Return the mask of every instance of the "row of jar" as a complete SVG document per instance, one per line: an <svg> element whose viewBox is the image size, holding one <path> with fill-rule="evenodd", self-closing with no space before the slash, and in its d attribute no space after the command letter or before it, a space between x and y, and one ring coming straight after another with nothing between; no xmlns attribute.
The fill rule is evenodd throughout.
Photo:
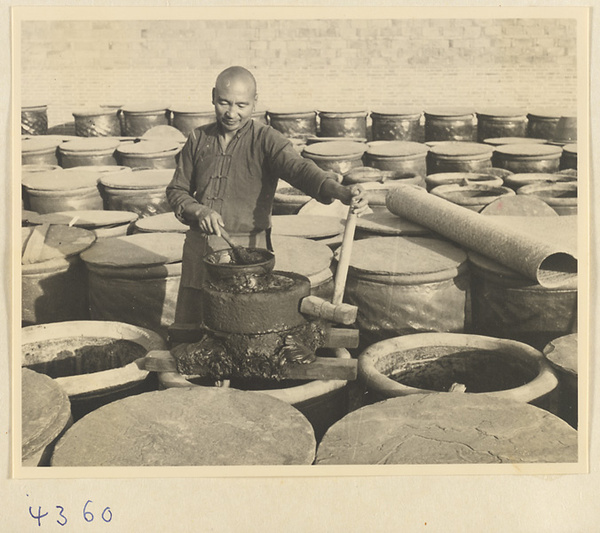
<svg viewBox="0 0 600 533"><path fill-rule="evenodd" d="M322 169L345 175L353 168L365 166L423 177L438 172L481 172L493 166L519 173L528 172L556 172L560 170L577 168L577 143L561 146L519 138L499 138L485 143L477 143L453 141L432 142L427 144L404 141L373 141L369 143L349 141L329 141L295 145L303 156L312 160ZM64 137L58 136L25 137L22 141L22 165L59 165L65 168L80 166L115 165L119 164L135 168L175 168L178 154L182 145L178 140L156 138L122 142L121 138L81 138L64 141Z"/></svg>
<svg viewBox="0 0 600 533"><path fill-rule="evenodd" d="M363 140L445 141L482 141L487 138L511 136L538 138L563 143L574 142L577 138L576 118L565 111L548 109L528 112L522 109L510 108L494 108L479 110L464 108L441 107L424 110L404 108L372 111L360 110L319 111L311 110L277 110L257 111L252 115L256 120L269 124L290 138L306 138L316 136L327 138L347 138ZM76 135L85 137L106 136L141 136L150 128L160 125L171 125L179 130L186 136L195 128L215 121L214 111L190 106L171 107L160 105L148 106L106 106L74 112L73 130ZM22 107L22 134L41 135L48 133L47 116L47 105Z"/></svg>

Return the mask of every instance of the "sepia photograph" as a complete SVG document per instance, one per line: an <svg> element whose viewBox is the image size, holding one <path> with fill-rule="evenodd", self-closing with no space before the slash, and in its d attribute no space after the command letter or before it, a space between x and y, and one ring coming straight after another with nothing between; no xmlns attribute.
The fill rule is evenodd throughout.
<svg viewBox="0 0 600 533"><path fill-rule="evenodd" d="M117 478L238 478L240 486L257 478L332 478L382 476L500 476L506 478L587 474L590 440L591 223L590 60L589 7L438 8L392 7L96 8L30 6L11 9L12 70L10 192L11 335L10 474L15 480L111 481ZM63 503L47 503L49 515L29 503L29 527L63 522ZM95 499L96 522L112 522L116 503ZM89 523L92 497L78 512Z"/></svg>
<svg viewBox="0 0 600 533"><path fill-rule="evenodd" d="M587 319L578 315L578 189L587 190L588 174L578 170L577 87L577 18L396 18L378 19L20 20L21 194L21 403L22 466L86 467L276 465L360 465L578 463L578 325Z"/></svg>

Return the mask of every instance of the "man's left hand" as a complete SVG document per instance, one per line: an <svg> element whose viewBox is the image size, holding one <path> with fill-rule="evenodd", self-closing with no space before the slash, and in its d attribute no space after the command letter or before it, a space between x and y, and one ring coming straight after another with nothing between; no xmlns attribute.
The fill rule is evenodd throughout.
<svg viewBox="0 0 600 533"><path fill-rule="evenodd" d="M371 212L368 203L367 192L359 185L352 185L347 187L350 193L350 205L352 210L357 216L361 216L370 212Z"/></svg>

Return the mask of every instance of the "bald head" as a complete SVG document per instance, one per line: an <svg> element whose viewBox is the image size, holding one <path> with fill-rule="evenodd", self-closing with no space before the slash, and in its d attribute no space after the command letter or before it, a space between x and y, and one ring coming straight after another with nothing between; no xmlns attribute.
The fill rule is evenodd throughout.
<svg viewBox="0 0 600 533"><path fill-rule="evenodd" d="M243 127L251 118L257 98L256 89L256 82L253 75L244 67L234 66L222 71L217 78L212 93L212 98L217 120L224 132L231 134Z"/></svg>
<svg viewBox="0 0 600 533"><path fill-rule="evenodd" d="M237 86L245 88L254 96L256 96L256 81L251 72L244 68L239 66L232 66L221 72L218 76L215 83L215 89L219 90L228 88L233 86Z"/></svg>

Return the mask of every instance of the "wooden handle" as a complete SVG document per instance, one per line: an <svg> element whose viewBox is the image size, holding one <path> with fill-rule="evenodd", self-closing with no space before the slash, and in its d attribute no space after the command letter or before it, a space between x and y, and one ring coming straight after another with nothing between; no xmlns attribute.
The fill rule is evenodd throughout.
<svg viewBox="0 0 600 533"><path fill-rule="evenodd" d="M340 255L337 267L332 302L335 305L341 304L343 300L348 270L352 249L357 219L357 216L350 207L346 221L344 233L340 251Z"/></svg>
<svg viewBox="0 0 600 533"><path fill-rule="evenodd" d="M228 233L224 228L221 228L220 233L221 231L221 236L230 247L233 248L238 247L231 239L231 238Z"/></svg>
<svg viewBox="0 0 600 533"><path fill-rule="evenodd" d="M319 297L312 295L302 299L300 305L300 312L307 315L346 325L351 325L356 321L358 309L356 306L342 303L336 304L331 303Z"/></svg>

